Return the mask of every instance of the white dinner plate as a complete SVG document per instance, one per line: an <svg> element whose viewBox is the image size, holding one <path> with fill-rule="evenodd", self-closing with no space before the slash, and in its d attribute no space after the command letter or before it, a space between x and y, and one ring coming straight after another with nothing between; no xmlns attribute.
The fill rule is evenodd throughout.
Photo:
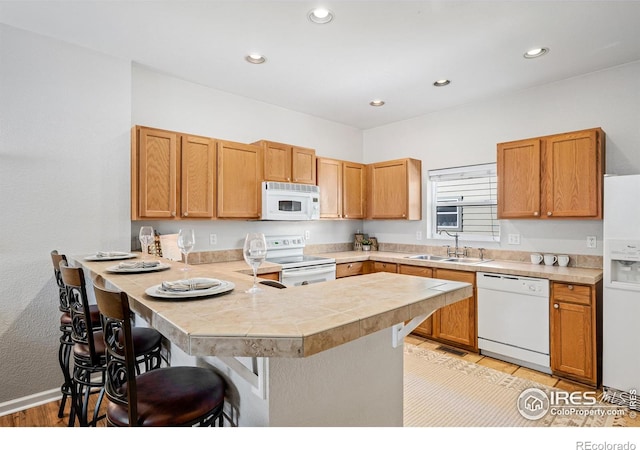
<svg viewBox="0 0 640 450"><path fill-rule="evenodd" d="M173 292L162 290L162 284L155 285L145 290L145 293L150 296L158 298L171 299L175 300L196 298L216 295L228 292L234 289L235 285L234 283L222 280L218 280L221 284L211 288L205 289Z"/></svg>
<svg viewBox="0 0 640 450"><path fill-rule="evenodd" d="M105 269L107 272L114 273L141 273L159 271L165 270L171 267L168 263L161 263L155 266L147 267L121 268L119 265L112 266Z"/></svg>
<svg viewBox="0 0 640 450"><path fill-rule="evenodd" d="M122 252L104 252L111 254L108 256L98 256L98 254L90 255L84 258L85 260L90 261L106 261L119 260L135 258L137 255L132 253Z"/></svg>

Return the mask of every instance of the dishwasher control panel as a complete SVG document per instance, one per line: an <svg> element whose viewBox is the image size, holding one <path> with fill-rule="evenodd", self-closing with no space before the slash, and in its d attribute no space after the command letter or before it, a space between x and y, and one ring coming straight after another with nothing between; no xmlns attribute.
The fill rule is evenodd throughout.
<svg viewBox="0 0 640 450"><path fill-rule="evenodd" d="M477 287L480 288L517 293L525 295L530 295L544 297L548 296L549 292L549 283L548 279L544 279L520 276L516 276L504 274L477 272Z"/></svg>

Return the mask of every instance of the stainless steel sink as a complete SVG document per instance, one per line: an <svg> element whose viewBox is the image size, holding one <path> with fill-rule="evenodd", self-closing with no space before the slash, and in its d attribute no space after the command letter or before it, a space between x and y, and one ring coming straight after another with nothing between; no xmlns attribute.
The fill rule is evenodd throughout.
<svg viewBox="0 0 640 450"><path fill-rule="evenodd" d="M427 260L436 261L445 261L451 258L445 256L441 256L426 254L422 254L424 255L417 255L409 256L406 258L411 259Z"/></svg>
<svg viewBox="0 0 640 450"><path fill-rule="evenodd" d="M446 259L445 262L451 262L469 264L478 264L491 261L491 259L484 259L468 257L453 257Z"/></svg>
<svg viewBox="0 0 640 450"><path fill-rule="evenodd" d="M493 260L489 259L485 259L469 257L454 257L442 256L427 254L420 255L407 256L408 259L428 260L432 261L445 262L457 263L466 264L478 264L491 261Z"/></svg>

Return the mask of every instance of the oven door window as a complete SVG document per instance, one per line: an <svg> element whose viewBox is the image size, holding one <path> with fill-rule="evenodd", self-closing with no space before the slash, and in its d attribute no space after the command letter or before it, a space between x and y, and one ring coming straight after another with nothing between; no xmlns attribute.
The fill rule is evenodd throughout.
<svg viewBox="0 0 640 450"><path fill-rule="evenodd" d="M302 202L293 200L279 200L278 203L278 211L287 212L301 212L302 210Z"/></svg>

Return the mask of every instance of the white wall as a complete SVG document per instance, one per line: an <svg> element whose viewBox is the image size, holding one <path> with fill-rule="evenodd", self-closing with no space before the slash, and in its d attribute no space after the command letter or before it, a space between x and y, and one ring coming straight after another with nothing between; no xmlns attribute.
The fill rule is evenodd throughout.
<svg viewBox="0 0 640 450"><path fill-rule="evenodd" d="M61 386L62 376L57 360L59 319L57 287L54 282L50 251L56 249L67 254L80 254L106 248L129 248L129 189L130 67L128 62L108 57L5 26L0 24L0 139L0 228L3 232L0 253L0 403Z"/></svg>
<svg viewBox="0 0 640 450"><path fill-rule="evenodd" d="M133 102L132 124L161 128L245 143L266 139L315 149L317 155L347 160L362 161L362 134L361 130L212 89L164 75L142 67L133 65ZM132 236L136 235L141 225L150 224L163 234L176 233L181 226L193 227L196 232L196 251L202 251L241 248L245 233L253 231L261 231L267 234L299 234L309 230L311 238L309 244L341 242L351 242L355 231L362 228L362 221L322 221L275 223L268 222L227 220L205 221L190 220L186 221L164 221L132 222ZM213 232L217 237L217 245L209 245L209 236Z"/></svg>
<svg viewBox="0 0 640 450"><path fill-rule="evenodd" d="M496 161L496 143L601 126L606 133L606 173L630 174L640 172L640 63L635 63L527 90L511 95L474 104L467 105L364 131L365 163L403 156L421 159L423 163L423 190L426 194L427 170ZM508 233L520 233L521 246L502 244L502 248L516 250L561 252L585 254L602 254L601 244L594 250L586 248L586 235L597 236L599 244L602 237L602 221L570 221L502 220L501 229L503 243ZM414 222L365 222L365 230L384 242L421 243L440 244L440 240L416 241L416 231L427 232L426 209L426 195L424 195L423 221ZM495 248L498 244L460 241L465 245L471 245Z"/></svg>

